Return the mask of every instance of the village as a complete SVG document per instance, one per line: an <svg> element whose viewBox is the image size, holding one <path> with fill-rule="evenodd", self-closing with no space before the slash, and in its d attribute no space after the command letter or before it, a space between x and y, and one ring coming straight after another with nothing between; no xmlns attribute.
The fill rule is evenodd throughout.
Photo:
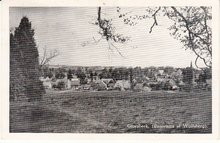
<svg viewBox="0 0 220 143"><path fill-rule="evenodd" d="M9 125L7 129L10 133L116 133L168 133L172 134L177 133L185 134L192 133L212 133L214 124L212 119L216 112L212 112L213 107L212 88L212 11L211 7L171 6L124 7L118 6L105 7L96 5L97 7L20 7L10 7L9 13L10 17L10 27L5 27L10 35L10 56L9 65L2 69L9 74L4 81L10 80L9 85L3 84L5 88L5 98L9 103L5 109L11 109L6 111ZM150 128L135 128L140 125ZM197 128L191 128L194 124Z"/></svg>
<svg viewBox="0 0 220 143"><path fill-rule="evenodd" d="M191 63L189 67L184 68L162 67L151 67L145 68L137 67L133 68L119 67L103 67L99 66L95 67L81 67L77 66L73 67L67 66L49 66L45 67L42 73L43 76L39 78L43 83L45 89L60 90L90 91L100 91L104 90L109 91L114 90L123 91L130 90L139 92L144 91L148 92L151 91L161 90L180 91L210 90L211 90L211 73L208 69L200 70L193 68Z"/></svg>

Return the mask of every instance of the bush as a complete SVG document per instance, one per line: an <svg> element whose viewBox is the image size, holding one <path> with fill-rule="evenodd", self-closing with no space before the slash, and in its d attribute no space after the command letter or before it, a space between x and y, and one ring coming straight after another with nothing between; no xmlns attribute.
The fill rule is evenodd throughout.
<svg viewBox="0 0 220 143"><path fill-rule="evenodd" d="M57 84L57 87L56 88L60 89L60 90L65 88L65 82L61 81Z"/></svg>
<svg viewBox="0 0 220 143"><path fill-rule="evenodd" d="M52 88L56 89L54 88L57 88L57 86L58 85L54 84L53 83Z"/></svg>
<svg viewBox="0 0 220 143"><path fill-rule="evenodd" d="M162 88L160 83L152 83L148 85L150 86L149 87L153 90L161 90Z"/></svg>
<svg viewBox="0 0 220 143"><path fill-rule="evenodd" d="M192 91L192 85L188 84L187 84L183 86L182 89L183 91L188 92Z"/></svg>

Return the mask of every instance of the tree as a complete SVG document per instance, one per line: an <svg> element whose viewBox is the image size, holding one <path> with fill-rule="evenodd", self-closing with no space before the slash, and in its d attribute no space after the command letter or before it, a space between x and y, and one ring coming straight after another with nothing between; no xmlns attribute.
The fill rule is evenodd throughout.
<svg viewBox="0 0 220 143"><path fill-rule="evenodd" d="M23 94L27 96L31 101L40 99L41 95L45 93L42 82L39 79L40 75L39 66L39 56L34 37L34 31L31 26L31 23L27 17L23 17L20 22L19 27L16 28L14 34L11 33L10 39L10 43L11 55L12 56L10 61L11 63L11 67L10 72L12 77L10 78L19 78L15 81L16 80L11 80L10 82L10 86L21 86L25 89L23 93L17 93L19 94ZM14 72L19 71L21 75L17 76L19 77L13 77L18 74ZM21 80L23 82L17 82Z"/></svg>
<svg viewBox="0 0 220 143"><path fill-rule="evenodd" d="M207 68L206 68L202 70L204 71L203 72L199 74L199 77L198 82L204 82L205 84L206 80L207 79L211 79L212 78L211 69Z"/></svg>
<svg viewBox="0 0 220 143"><path fill-rule="evenodd" d="M16 43L15 39L13 34L11 32L10 37L10 100L13 100L20 95L24 95L25 93L25 78L26 80L24 73L23 67L23 63L21 55L19 51L20 51L19 45L17 44Z"/></svg>
<svg viewBox="0 0 220 143"><path fill-rule="evenodd" d="M73 75L71 69L69 69L67 74L67 78L71 80L73 77Z"/></svg>
<svg viewBox="0 0 220 143"><path fill-rule="evenodd" d="M78 69L77 67L76 75L80 80L81 85L82 84L85 84L86 82L86 75L85 74L80 67Z"/></svg>
<svg viewBox="0 0 220 143"><path fill-rule="evenodd" d="M133 69L133 73L134 77L141 77L142 76L142 72L141 67L136 67Z"/></svg>
<svg viewBox="0 0 220 143"><path fill-rule="evenodd" d="M48 77L51 78L54 76L52 72L49 68L48 66L45 66L40 69L41 73L41 74L44 78Z"/></svg>
<svg viewBox="0 0 220 143"><path fill-rule="evenodd" d="M170 75L172 73L175 71L174 67L168 66L167 65L164 69L164 72Z"/></svg>
<svg viewBox="0 0 220 143"><path fill-rule="evenodd" d="M112 78L115 80L121 80L120 75L119 69L118 68L114 68L116 69L113 69L112 74Z"/></svg>
<svg viewBox="0 0 220 143"><path fill-rule="evenodd" d="M199 77L198 82L202 82L205 83L206 81L206 75L204 73L200 73L202 74L199 74Z"/></svg>
<svg viewBox="0 0 220 143"><path fill-rule="evenodd" d="M132 90L134 89L133 76L133 68L130 68L128 69L129 73L129 79L131 87L131 91Z"/></svg>
<svg viewBox="0 0 220 143"><path fill-rule="evenodd" d="M112 52L115 49L120 55L120 56L124 57L122 53L121 53L119 48L115 45L115 43L119 43L122 44L127 42L127 41L131 38L127 36L123 36L122 34L116 32L114 25L113 27L112 19L107 19L102 17L102 11L101 13L102 7L98 7L97 16L97 18L95 22L91 24L93 24L99 26L99 32L98 32L101 36L101 38L97 40L93 37L94 41L93 43L97 44L98 43L102 40L104 39L108 43L108 47ZM82 46L85 46L91 42L85 41L87 42L82 43Z"/></svg>
<svg viewBox="0 0 220 143"><path fill-rule="evenodd" d="M192 68L186 67L188 68L183 69L183 73L182 71L183 77L183 82L187 84L191 85L193 81L193 72Z"/></svg>
<svg viewBox="0 0 220 143"><path fill-rule="evenodd" d="M40 59L40 69L42 69L45 65L49 64L51 60L59 55L58 51L56 50L50 50L49 53L49 55L47 50L48 49L44 48L44 52L43 55Z"/></svg>
<svg viewBox="0 0 220 143"><path fill-rule="evenodd" d="M62 79L66 77L65 72L66 74L66 70L63 68L59 68L57 69L56 69L55 73L55 77L58 79Z"/></svg>
<svg viewBox="0 0 220 143"><path fill-rule="evenodd" d="M111 78L112 78L112 76L113 68L111 66L108 71L108 77Z"/></svg>
<svg viewBox="0 0 220 143"><path fill-rule="evenodd" d="M203 62L208 68L212 68L212 38L211 19L212 21L211 7L205 7L203 6L197 7L188 6L182 7L166 6L160 7L147 7L146 12L142 15L132 15L132 11L130 12L122 12L120 7L117 7L118 17L123 19L124 23L133 26L138 24L137 20L141 20L151 18L153 19L153 23L148 33L152 33L154 27L158 25L157 16L165 16L169 18L173 23L169 28L171 32L170 34L176 39L180 41L183 45L185 49L189 49L193 51L196 56L195 64L198 68L197 62L200 58ZM124 43L131 38L123 36L120 34L115 34L115 29L112 23L112 19L106 19L101 16L102 12L101 13L102 8L98 7L97 19L94 24L98 25L100 29L99 33L101 34L101 38L105 39L109 42L110 41L120 43ZM116 48L120 55L123 54L111 43L112 46Z"/></svg>
<svg viewBox="0 0 220 143"><path fill-rule="evenodd" d="M128 77L129 75L129 73L127 68L123 67L121 67L120 69L119 67L120 78L126 80L130 77Z"/></svg>
<svg viewBox="0 0 220 143"><path fill-rule="evenodd" d="M108 76L108 72L107 68L104 68L99 76L100 76L101 80L103 78L110 78Z"/></svg>

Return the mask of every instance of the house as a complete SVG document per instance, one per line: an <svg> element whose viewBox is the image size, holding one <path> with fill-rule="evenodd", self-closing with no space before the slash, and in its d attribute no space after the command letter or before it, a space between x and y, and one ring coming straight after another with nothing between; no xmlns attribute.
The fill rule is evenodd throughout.
<svg viewBox="0 0 220 143"><path fill-rule="evenodd" d="M102 90L107 90L108 88L106 84L106 83L101 80L96 80L98 81L94 81L90 83L91 87L95 90L101 91Z"/></svg>
<svg viewBox="0 0 220 143"><path fill-rule="evenodd" d="M163 82L167 79L158 77L156 80L158 81L156 82Z"/></svg>
<svg viewBox="0 0 220 143"><path fill-rule="evenodd" d="M143 84L139 83L137 83L134 87L133 89L135 89L133 90L139 92L142 91L143 87Z"/></svg>
<svg viewBox="0 0 220 143"><path fill-rule="evenodd" d="M102 78L101 80L107 84L112 83L114 83L114 80L111 78Z"/></svg>
<svg viewBox="0 0 220 143"><path fill-rule="evenodd" d="M67 77L66 77L62 79L58 79L54 82L53 83L53 87L61 89L67 89L68 85L68 81Z"/></svg>
<svg viewBox="0 0 220 143"><path fill-rule="evenodd" d="M206 79L206 83L209 85L213 84L212 83L212 79Z"/></svg>
<svg viewBox="0 0 220 143"><path fill-rule="evenodd" d="M46 81L50 81L52 80L48 77L45 78L43 77L38 78L41 79L39 80L43 82Z"/></svg>
<svg viewBox="0 0 220 143"><path fill-rule="evenodd" d="M100 79L107 85L108 89L113 89L115 84L115 81L111 78L102 78L104 79Z"/></svg>
<svg viewBox="0 0 220 143"><path fill-rule="evenodd" d="M150 81L152 82L148 82L146 85L146 86L151 88L153 90L160 90L161 88L161 83L160 82Z"/></svg>
<svg viewBox="0 0 220 143"><path fill-rule="evenodd" d="M182 79L183 75L182 76L182 71L179 69L177 70L172 73L171 73L170 77L173 79Z"/></svg>
<svg viewBox="0 0 220 143"><path fill-rule="evenodd" d="M39 80L43 82L44 81L44 77L40 77Z"/></svg>
<svg viewBox="0 0 220 143"><path fill-rule="evenodd" d="M206 88L209 92L210 91L212 90L212 79L206 79L206 85L207 83Z"/></svg>
<svg viewBox="0 0 220 143"><path fill-rule="evenodd" d="M83 86L83 90L90 90L91 86L92 85L87 84Z"/></svg>
<svg viewBox="0 0 220 143"><path fill-rule="evenodd" d="M48 77L45 78L41 77L40 76L40 81L44 82L43 83L44 88L47 89L51 89L52 87L51 79Z"/></svg>
<svg viewBox="0 0 220 143"><path fill-rule="evenodd" d="M146 86L144 86L142 90L143 91L144 91L148 92L152 90L150 87Z"/></svg>
<svg viewBox="0 0 220 143"><path fill-rule="evenodd" d="M95 81L101 80L100 79L98 75L94 75L93 78L94 82Z"/></svg>
<svg viewBox="0 0 220 143"><path fill-rule="evenodd" d="M164 74L164 70L160 69L159 71L158 69L158 73L161 75L162 75Z"/></svg>
<svg viewBox="0 0 220 143"><path fill-rule="evenodd" d="M52 87L52 85L50 81L44 81L43 84L44 88L49 89L53 88Z"/></svg>
<svg viewBox="0 0 220 143"><path fill-rule="evenodd" d="M78 88L80 85L80 80L78 78L74 78L72 79L71 80L71 88L75 89L79 89Z"/></svg>
<svg viewBox="0 0 220 143"><path fill-rule="evenodd" d="M176 90L180 88L176 85L176 82L172 79L166 79L168 80L164 80L162 83L162 88L166 90Z"/></svg>
<svg viewBox="0 0 220 143"><path fill-rule="evenodd" d="M115 83L114 88L114 89L118 89L122 91L123 91L127 90L131 88L130 81L126 80L119 80Z"/></svg>
<svg viewBox="0 0 220 143"><path fill-rule="evenodd" d="M133 83L141 83L148 82L150 79L148 77L142 76L144 77L136 77L133 79Z"/></svg>

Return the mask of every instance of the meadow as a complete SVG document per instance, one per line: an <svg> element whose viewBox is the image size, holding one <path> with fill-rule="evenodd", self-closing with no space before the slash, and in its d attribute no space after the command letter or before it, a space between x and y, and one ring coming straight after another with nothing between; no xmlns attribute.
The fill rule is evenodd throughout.
<svg viewBox="0 0 220 143"><path fill-rule="evenodd" d="M34 103L14 101L10 102L10 132L35 132L58 133L212 133L212 97L210 91L192 92L176 92L162 91L140 92L135 92L127 91L123 92L117 91L73 91L69 90L65 91L59 91L47 90L46 95L42 96L42 101Z"/></svg>

